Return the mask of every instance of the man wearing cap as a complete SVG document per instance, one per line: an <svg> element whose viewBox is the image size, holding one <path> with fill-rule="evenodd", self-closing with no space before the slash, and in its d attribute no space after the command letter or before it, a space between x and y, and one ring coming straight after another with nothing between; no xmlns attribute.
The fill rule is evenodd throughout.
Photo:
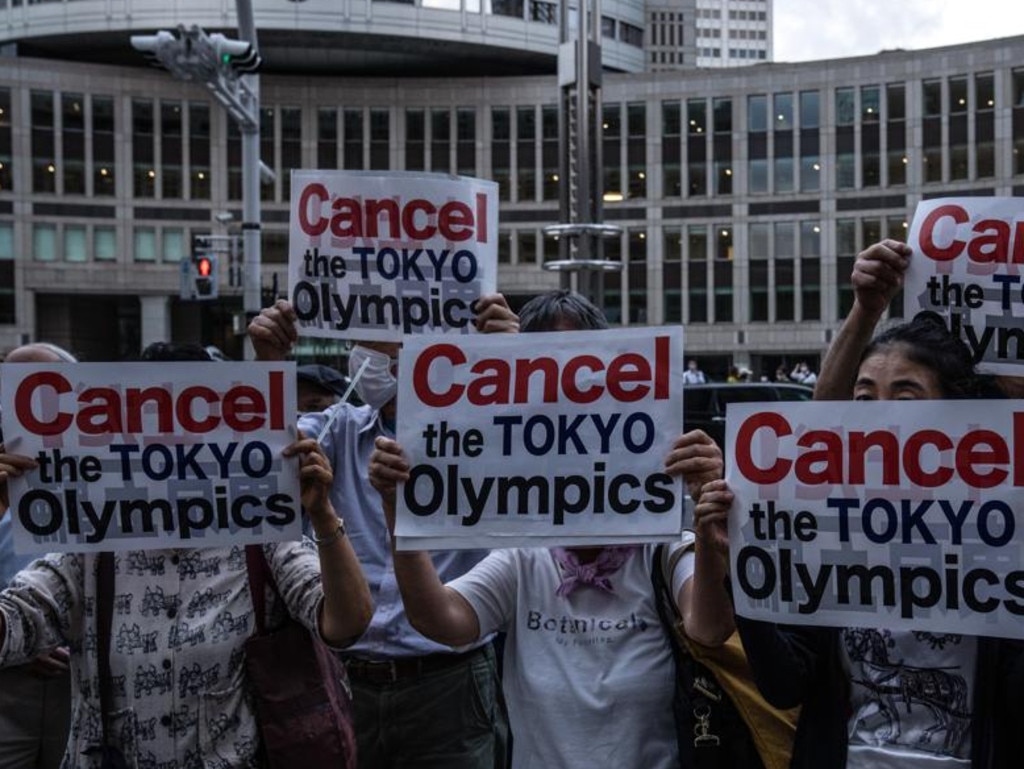
<svg viewBox="0 0 1024 769"><path fill-rule="evenodd" d="M380 496L369 482L368 469L377 436L395 437L398 342L357 342L349 357L350 377L368 360L354 388L366 405L339 404L340 411L307 413L300 418L299 428L308 435L319 435L331 414L336 416L321 444L333 467L334 481L331 497L336 510L345 519L348 535L368 581L375 608L369 629L346 651L346 663L352 685L360 769L386 769L415 766L419 769L491 769L505 767L507 723L501 703L496 661L490 637L454 653L450 647L430 641L413 629L406 616L394 572L389 536ZM281 300L251 321L248 332L259 360L284 360L297 338L296 313L289 302ZM482 297L477 303L476 328L482 332L518 332L518 319L499 293ZM487 554L483 551L450 551L435 554L434 564L444 581L466 573Z"/></svg>
<svg viewBox="0 0 1024 769"><path fill-rule="evenodd" d="M308 364L297 367L297 404L299 414L323 411L335 404L344 393L347 388L347 382L340 372L333 368L322 364Z"/></svg>

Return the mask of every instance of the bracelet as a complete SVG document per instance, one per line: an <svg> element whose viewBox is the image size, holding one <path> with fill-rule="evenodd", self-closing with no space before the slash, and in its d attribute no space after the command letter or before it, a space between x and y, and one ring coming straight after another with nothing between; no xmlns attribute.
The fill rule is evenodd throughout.
<svg viewBox="0 0 1024 769"><path fill-rule="evenodd" d="M346 535L346 531L344 521L339 517L337 527L332 533L322 537L318 537L314 531L311 536L311 539L318 548L331 543Z"/></svg>

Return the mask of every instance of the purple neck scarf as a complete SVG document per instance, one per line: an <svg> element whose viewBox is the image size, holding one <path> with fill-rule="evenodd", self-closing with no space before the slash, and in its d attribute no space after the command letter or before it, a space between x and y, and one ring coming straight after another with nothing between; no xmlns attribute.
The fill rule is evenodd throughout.
<svg viewBox="0 0 1024 769"><path fill-rule="evenodd" d="M577 555L574 551L563 548L553 548L551 552L555 560L562 570L562 580L556 591L557 597L567 597L580 586L591 585L609 593L613 593L613 587L609 578L621 568L638 547L630 545L628 546L614 546L602 548L596 559L588 563L580 563Z"/></svg>

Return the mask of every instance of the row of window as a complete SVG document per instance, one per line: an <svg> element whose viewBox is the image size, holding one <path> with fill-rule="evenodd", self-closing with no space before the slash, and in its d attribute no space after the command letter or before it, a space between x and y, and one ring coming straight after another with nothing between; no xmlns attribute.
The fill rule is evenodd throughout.
<svg viewBox="0 0 1024 769"><path fill-rule="evenodd" d="M738 10L729 10L729 20L748 21L767 21L767 11Z"/></svg>
<svg viewBox="0 0 1024 769"><path fill-rule="evenodd" d="M829 157L821 153L822 104L820 90L746 96L747 193L819 191L822 168L833 166L835 187L839 190L906 185L911 165L922 182L991 178L996 174L995 109L1005 96L997 94L993 72L922 82L920 149L913 152L905 82L834 89L834 143ZM261 158L277 172L278 180L263 183L262 195L266 201L286 201L289 194L287 170L312 165L323 168L424 170L465 175L488 175L499 183L502 200L528 202L558 200L558 113L555 104L489 108L490 137L480 135L481 113L477 108L320 108L306 129L300 107L265 107L261 112ZM716 127L708 134L709 100L662 102L662 188L652 194L647 185L647 104L604 104L601 142L605 199L719 195L732 194L733 99L715 98L710 101ZM207 200L224 195L231 201L242 198L241 134L230 120L227 131L226 178L226 191L213 192L211 107L208 103L133 98L129 103L131 177L123 185L136 198ZM116 195L115 136L124 132L112 95L30 92L30 185L33 192L103 197ZM1024 68L1008 78L1012 107L1010 173L1024 175ZM14 180L12 90L0 87L0 190L12 190ZM315 131L315 159L304 158L303 131Z"/></svg>

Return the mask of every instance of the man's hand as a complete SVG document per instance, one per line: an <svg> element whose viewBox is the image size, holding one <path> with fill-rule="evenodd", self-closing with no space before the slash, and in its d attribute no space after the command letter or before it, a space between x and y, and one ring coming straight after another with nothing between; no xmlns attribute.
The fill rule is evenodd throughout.
<svg viewBox="0 0 1024 769"><path fill-rule="evenodd" d="M868 247L857 256L851 278L856 301L865 311L879 318L902 287L904 275L909 264L911 248L904 243L894 240L888 239Z"/></svg>
<svg viewBox="0 0 1024 769"><path fill-rule="evenodd" d="M248 334L254 348L257 360L264 361L284 361L298 338L297 325L297 316L292 306L287 300L279 299L273 306L263 309L248 325Z"/></svg>
<svg viewBox="0 0 1024 769"><path fill-rule="evenodd" d="M302 505L317 531L322 529L331 530L336 526L337 514L330 500L330 493L333 483L333 474L331 466L320 445L315 439L307 438L299 431L299 439L284 449L283 455L287 457L297 456L299 460L299 475Z"/></svg>
<svg viewBox="0 0 1024 769"><path fill-rule="evenodd" d="M483 295L475 304L475 314L474 322L478 331L482 333L515 333L519 331L519 318L509 307L505 298L501 293Z"/></svg>
<svg viewBox="0 0 1024 769"><path fill-rule="evenodd" d="M409 473L409 464L400 446L396 441L381 436L376 438L374 451L371 456L369 471L370 482L381 495L388 530L393 536L395 525L396 483L408 481Z"/></svg>
<svg viewBox="0 0 1024 769"><path fill-rule="evenodd" d="M70 669L68 648L59 647L47 653L39 655L28 664L32 674L39 678L56 678L67 674Z"/></svg>
<svg viewBox="0 0 1024 769"><path fill-rule="evenodd" d="M700 500L701 491L705 484L723 477L724 471L724 460L720 447L702 430L693 430L683 434L677 439L665 461L665 471L671 475L682 475L691 499L696 503Z"/></svg>

